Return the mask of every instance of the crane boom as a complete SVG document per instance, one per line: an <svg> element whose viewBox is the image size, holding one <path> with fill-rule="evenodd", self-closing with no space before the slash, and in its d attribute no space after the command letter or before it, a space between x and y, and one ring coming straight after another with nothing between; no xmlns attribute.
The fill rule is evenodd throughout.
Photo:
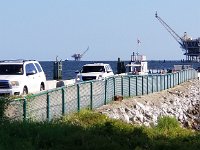
<svg viewBox="0 0 200 150"><path fill-rule="evenodd" d="M191 37L188 37L186 32L185 32L183 37L181 38L171 27L160 18L157 14L157 12L156 12L155 16L159 21L167 30L173 37L181 46L181 47L184 52L185 57L186 55L186 61L195 61L200 62L200 38L196 39L192 39Z"/></svg>
<svg viewBox="0 0 200 150"><path fill-rule="evenodd" d="M89 45L88 47L82 54L78 53L73 54L71 57L73 57L75 60L76 61L82 60L81 59L85 53L89 50Z"/></svg>
<svg viewBox="0 0 200 150"><path fill-rule="evenodd" d="M89 49L89 45L88 48L81 54L81 58Z"/></svg>
<svg viewBox="0 0 200 150"><path fill-rule="evenodd" d="M173 37L181 46L183 48L184 48L183 41L183 40L171 27L160 18L157 14L157 11L155 15L155 16L159 21L166 29Z"/></svg>

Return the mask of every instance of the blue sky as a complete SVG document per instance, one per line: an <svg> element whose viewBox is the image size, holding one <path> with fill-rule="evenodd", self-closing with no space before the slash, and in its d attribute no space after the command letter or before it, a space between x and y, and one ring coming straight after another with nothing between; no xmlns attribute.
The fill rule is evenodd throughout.
<svg viewBox="0 0 200 150"><path fill-rule="evenodd" d="M176 60L185 59L183 52L178 44L159 22L155 17L156 10L159 16L173 29L182 37L185 30L189 36L195 38L200 37L200 0L170 0L166 1L154 0L72 0L0 0L0 59L35 59L41 61L55 60L56 56L61 60L70 59L74 53L81 53L89 47L89 51L86 52L81 60L115 60L119 57L123 60L130 60L130 56L133 51L146 55L148 60ZM137 38L142 42L139 46L137 43Z"/></svg>

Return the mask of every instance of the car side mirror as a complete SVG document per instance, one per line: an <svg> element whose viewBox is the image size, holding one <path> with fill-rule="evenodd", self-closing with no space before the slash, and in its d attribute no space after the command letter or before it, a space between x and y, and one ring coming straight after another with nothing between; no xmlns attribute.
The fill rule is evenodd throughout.
<svg viewBox="0 0 200 150"><path fill-rule="evenodd" d="M75 74L77 74L81 71L77 70L76 69Z"/></svg>

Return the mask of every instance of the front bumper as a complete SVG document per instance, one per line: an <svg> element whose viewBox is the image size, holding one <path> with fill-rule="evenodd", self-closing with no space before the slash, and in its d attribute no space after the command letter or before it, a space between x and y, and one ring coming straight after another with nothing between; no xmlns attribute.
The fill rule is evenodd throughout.
<svg viewBox="0 0 200 150"><path fill-rule="evenodd" d="M4 89L0 89L0 96L5 96L18 95L22 94L22 92L20 88L19 87L17 88Z"/></svg>

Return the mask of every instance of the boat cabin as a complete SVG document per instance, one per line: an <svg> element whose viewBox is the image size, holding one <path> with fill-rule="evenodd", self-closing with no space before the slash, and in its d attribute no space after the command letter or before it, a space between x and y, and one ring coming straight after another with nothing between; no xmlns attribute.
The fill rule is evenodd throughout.
<svg viewBox="0 0 200 150"><path fill-rule="evenodd" d="M130 63L125 66L128 67L129 73L128 71L129 76L130 74L137 75L147 75L148 73L148 66L146 58L146 56L142 55L135 55L133 51L133 55L131 55L131 59Z"/></svg>

